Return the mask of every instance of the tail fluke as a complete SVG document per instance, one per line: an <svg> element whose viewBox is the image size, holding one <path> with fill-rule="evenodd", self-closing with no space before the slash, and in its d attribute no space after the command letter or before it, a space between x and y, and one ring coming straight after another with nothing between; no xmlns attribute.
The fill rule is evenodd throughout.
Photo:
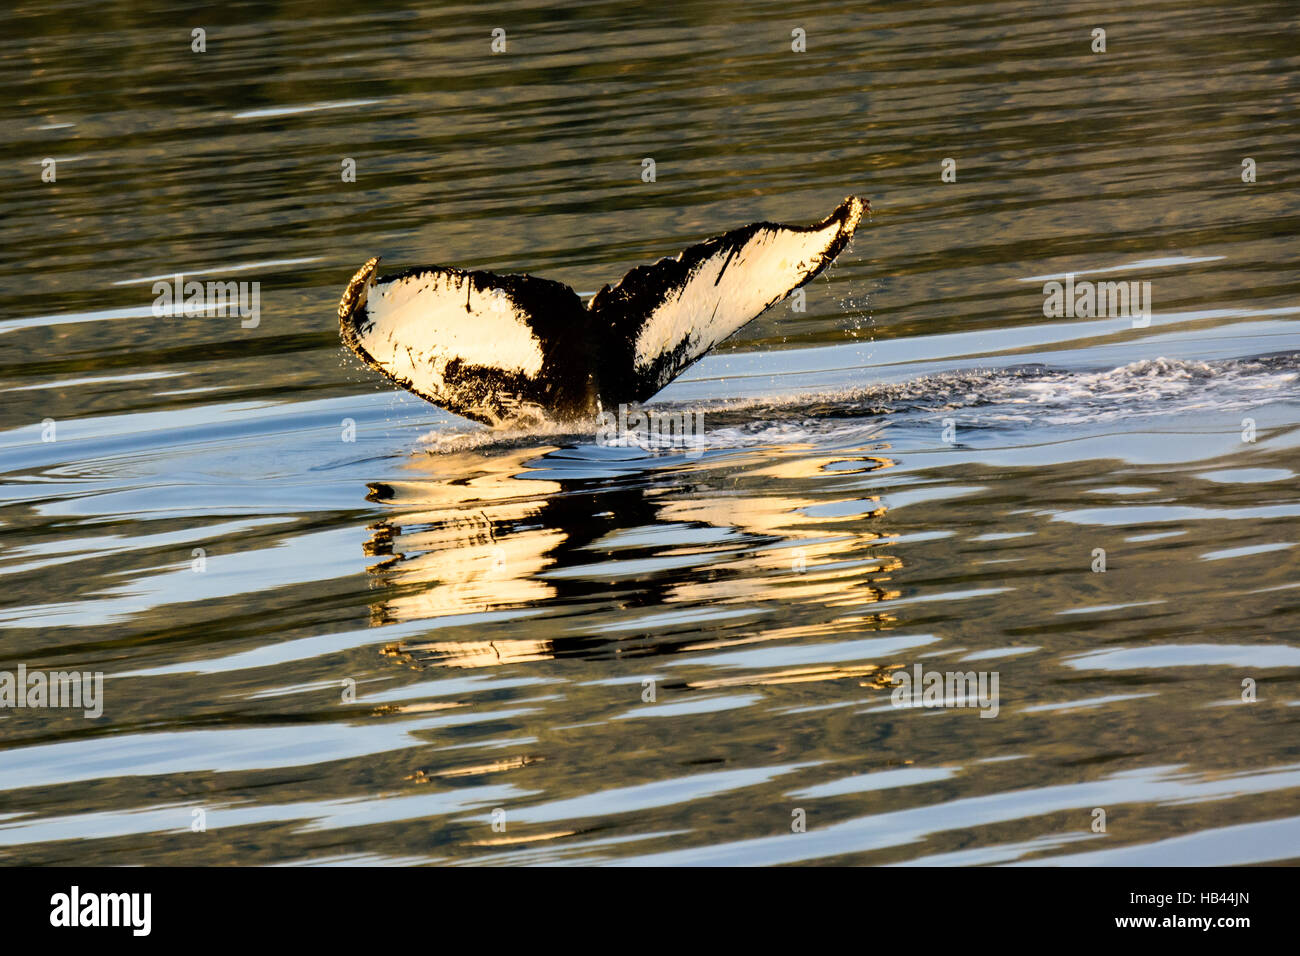
<svg viewBox="0 0 1300 956"><path fill-rule="evenodd" d="M376 278L377 258L369 260L352 280L339 306L341 337L362 360L404 388L441 407L477 421L493 425L534 417L577 417L595 413L596 386L590 375L588 316L577 293L564 284L527 275L499 275L437 267L418 268Z"/></svg>
<svg viewBox="0 0 1300 956"><path fill-rule="evenodd" d="M619 401L645 401L720 342L822 271L848 243L870 204L856 197L849 197L821 223L805 227L759 222L708 240L658 263L633 269L616 286L600 289L589 305L597 331L605 335L602 367L620 370ZM609 405L613 384L603 391Z"/></svg>
<svg viewBox="0 0 1300 956"><path fill-rule="evenodd" d="M433 266L377 277L378 258L372 258L353 276L338 307L342 340L366 363L402 387L452 412L495 426L539 417L555 420L591 419L600 409L648 399L724 339L823 270L849 242L869 203L851 196L821 223L805 227L759 222L693 246L676 257L633 269L615 287L605 286L585 309L575 291L561 283L526 275L503 275Z"/></svg>

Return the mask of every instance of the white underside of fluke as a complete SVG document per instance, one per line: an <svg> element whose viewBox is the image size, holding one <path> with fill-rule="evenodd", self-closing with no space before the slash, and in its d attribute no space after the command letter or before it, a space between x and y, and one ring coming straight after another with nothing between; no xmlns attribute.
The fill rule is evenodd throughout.
<svg viewBox="0 0 1300 956"><path fill-rule="evenodd" d="M845 226L836 220L819 230L809 232L778 228L763 228L738 250L723 249L697 265L686 282L670 290L662 303L651 313L639 331L635 344L635 361L639 369L649 369L658 358L685 345L688 361L703 355L798 286L820 267L825 254ZM848 227L850 233L856 225L856 218Z"/></svg>
<svg viewBox="0 0 1300 956"><path fill-rule="evenodd" d="M543 364L542 346L508 296L498 290L477 290L468 275L432 271L376 284L367 291L366 320L356 331L358 343L390 374L431 396L444 392L446 365L452 360L509 373L536 376Z"/></svg>

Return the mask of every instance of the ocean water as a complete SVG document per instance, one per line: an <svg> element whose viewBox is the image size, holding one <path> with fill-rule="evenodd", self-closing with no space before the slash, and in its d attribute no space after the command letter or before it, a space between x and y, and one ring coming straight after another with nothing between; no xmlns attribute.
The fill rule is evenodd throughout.
<svg viewBox="0 0 1300 956"><path fill-rule="evenodd" d="M1026 2L586 4L560 12L538 3L361 8L328 0L196 8L55 1L0 10L0 673L0 862L44 864L1250 864L1300 861L1300 270L1300 53L1294 4ZM545 275L589 293L634 267L753 220L812 223L853 192L875 210L833 268L806 288L805 311L780 302L663 391L648 408L703 425L688 441L609 444L578 426L491 432L381 382L340 346L335 307L351 273L372 254L393 270L426 263ZM258 283L258 315L155 316L153 283L174 277ZM3 679L19 672L103 675L97 708L3 706ZM1137 282L1151 309L1141 316L1049 314L1050 282ZM927 674L970 675L975 682L927 702Z"/></svg>

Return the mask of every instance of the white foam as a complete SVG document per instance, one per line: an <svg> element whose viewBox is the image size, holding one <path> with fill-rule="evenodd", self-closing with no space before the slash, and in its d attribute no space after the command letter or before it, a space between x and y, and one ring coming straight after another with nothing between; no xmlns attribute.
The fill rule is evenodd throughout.
<svg viewBox="0 0 1300 956"><path fill-rule="evenodd" d="M1215 362L1180 361L1161 358L1138 361L1104 371L1076 371L1036 368L1011 368L932 374L903 383L739 399L716 399L687 404L656 402L647 407L659 411L684 410L704 414L703 448L716 449L830 440L863 443L874 440L888 420L902 422L917 417L928 422L940 416L983 427L1072 426L1110 422L1121 418L1239 410L1282 400L1300 401L1300 372L1293 354ZM550 439L557 444L592 441L595 423L589 428L551 424L501 431L483 427L436 431L423 437L432 452L448 452Z"/></svg>

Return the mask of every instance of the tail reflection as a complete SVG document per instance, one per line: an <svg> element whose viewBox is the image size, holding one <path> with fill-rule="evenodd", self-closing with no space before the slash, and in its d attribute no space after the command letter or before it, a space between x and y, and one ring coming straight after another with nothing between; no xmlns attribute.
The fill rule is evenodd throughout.
<svg viewBox="0 0 1300 956"><path fill-rule="evenodd" d="M497 453L413 457L408 479L371 484L368 499L385 504L392 514L373 525L365 553L380 559L371 565L372 625L436 618L438 639L405 642L385 648L385 653L409 665L472 668L553 658L664 654L789 636L824 625L764 627L758 636L727 605L752 608L786 601L838 608L865 606L863 614L837 613L837 627L887 628L893 619L865 607L899 595L889 584L902 562L881 550L891 540L884 527L885 508L873 494L844 503L843 489L894 463L878 454L809 455L806 448L763 448L760 458L732 455L693 461L666 457L609 458L605 448L526 448ZM507 629L484 627L481 614L521 608Z"/></svg>

